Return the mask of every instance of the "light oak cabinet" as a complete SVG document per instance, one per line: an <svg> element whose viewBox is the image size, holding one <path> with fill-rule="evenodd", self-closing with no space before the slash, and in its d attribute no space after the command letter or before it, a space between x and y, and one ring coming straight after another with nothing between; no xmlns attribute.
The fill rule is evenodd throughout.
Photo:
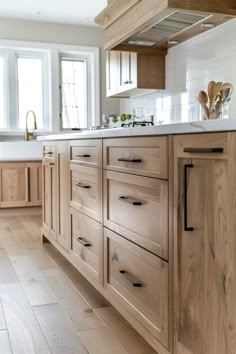
<svg viewBox="0 0 236 354"><path fill-rule="evenodd" d="M42 182L43 184L43 228L47 233L51 237L56 240L57 236L57 173L56 162L55 158L44 158L43 161Z"/></svg>
<svg viewBox="0 0 236 354"><path fill-rule="evenodd" d="M165 89L165 56L161 55L147 54L123 51L107 51L106 58L107 88L107 97L129 97L149 91L147 90L161 89Z"/></svg>
<svg viewBox="0 0 236 354"><path fill-rule="evenodd" d="M41 162L19 162L4 162L0 163L0 208L16 207L39 206L42 204L42 189L41 180L42 170L42 166Z"/></svg>
<svg viewBox="0 0 236 354"><path fill-rule="evenodd" d="M235 180L236 176L235 153L235 134L229 133L218 133L220 134L191 135L181 136L174 138L175 164L175 195L174 244L174 277L175 302L174 306L176 327L175 338L175 354L232 354L236 352L236 346L233 338L236 328L235 290L236 275L235 270L236 259L235 252Z"/></svg>

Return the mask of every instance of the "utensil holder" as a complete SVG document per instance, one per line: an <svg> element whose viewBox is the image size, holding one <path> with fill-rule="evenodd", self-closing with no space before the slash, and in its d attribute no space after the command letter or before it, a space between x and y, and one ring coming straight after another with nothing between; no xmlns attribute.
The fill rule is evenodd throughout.
<svg viewBox="0 0 236 354"><path fill-rule="evenodd" d="M227 102L226 102L219 101L211 103L209 102L204 105L201 105L201 119L204 120L226 119L229 118L229 103Z"/></svg>

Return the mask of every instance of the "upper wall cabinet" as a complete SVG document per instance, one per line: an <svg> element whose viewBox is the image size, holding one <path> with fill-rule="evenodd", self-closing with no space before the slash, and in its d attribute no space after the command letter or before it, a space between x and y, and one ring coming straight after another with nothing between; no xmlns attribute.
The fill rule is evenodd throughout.
<svg viewBox="0 0 236 354"><path fill-rule="evenodd" d="M165 56L161 55L144 54L132 52L111 50L112 51L107 51L106 63L107 79L107 97L129 97L155 89L165 89Z"/></svg>
<svg viewBox="0 0 236 354"><path fill-rule="evenodd" d="M96 17L95 22L101 25L105 30L105 49L113 49L120 44L155 48L164 49L184 41L201 33L207 30L230 20L236 16L236 5L235 1L229 0L198 0L200 1L191 0L110 0L107 7Z"/></svg>

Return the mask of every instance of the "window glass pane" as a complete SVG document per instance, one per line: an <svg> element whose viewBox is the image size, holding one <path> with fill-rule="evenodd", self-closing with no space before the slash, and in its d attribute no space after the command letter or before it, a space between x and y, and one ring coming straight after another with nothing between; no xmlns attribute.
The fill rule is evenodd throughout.
<svg viewBox="0 0 236 354"><path fill-rule="evenodd" d="M4 90L4 62L3 57L0 57L0 129L6 128L5 127L5 117L4 115L5 111L5 107Z"/></svg>
<svg viewBox="0 0 236 354"><path fill-rule="evenodd" d="M43 81L42 74L43 70L42 65L42 59L34 58L22 58L18 57L18 78L19 116L19 128L24 129L26 124L26 116L27 112L31 110L35 112L37 120L37 125L38 129L43 129ZM33 119L29 118L29 128L33 128Z"/></svg>
<svg viewBox="0 0 236 354"><path fill-rule="evenodd" d="M62 128L87 128L87 105L86 82L86 62L82 60L77 60L61 59L61 90L62 98L61 96L62 112Z"/></svg>

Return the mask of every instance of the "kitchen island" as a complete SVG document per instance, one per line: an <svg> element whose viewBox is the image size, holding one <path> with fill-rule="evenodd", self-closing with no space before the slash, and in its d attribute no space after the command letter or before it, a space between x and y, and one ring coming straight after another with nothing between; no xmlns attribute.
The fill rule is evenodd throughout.
<svg viewBox="0 0 236 354"><path fill-rule="evenodd" d="M236 328L236 308L234 299L236 295L236 241L235 237L236 187L236 120L215 121L165 125L149 127L110 129L48 136L39 138L43 143L43 217L42 240L51 242L131 324L152 346L159 353L233 354L236 350L234 335Z"/></svg>

